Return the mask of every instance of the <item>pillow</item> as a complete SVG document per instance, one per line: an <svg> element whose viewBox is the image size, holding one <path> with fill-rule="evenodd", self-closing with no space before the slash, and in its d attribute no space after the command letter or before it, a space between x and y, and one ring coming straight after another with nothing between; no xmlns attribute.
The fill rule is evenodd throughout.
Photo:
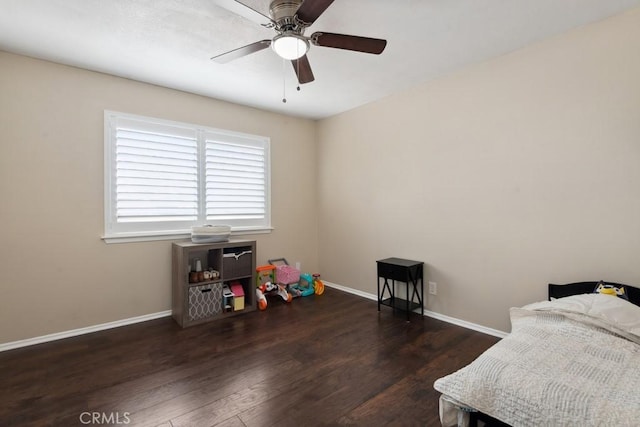
<svg viewBox="0 0 640 427"><path fill-rule="evenodd" d="M599 281L594 290L594 293L598 293L608 295L617 296L626 300L629 300L626 290L624 286L617 287L606 283L602 281Z"/></svg>

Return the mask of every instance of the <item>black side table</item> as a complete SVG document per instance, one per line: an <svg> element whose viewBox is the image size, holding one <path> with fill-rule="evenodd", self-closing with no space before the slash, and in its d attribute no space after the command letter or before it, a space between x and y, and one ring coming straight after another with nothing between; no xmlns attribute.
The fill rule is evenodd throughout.
<svg viewBox="0 0 640 427"><path fill-rule="evenodd" d="M378 312L381 305L389 306L395 309L406 311L407 315L407 321L409 321L411 312L417 308L421 308L421 314L424 315L424 309L423 262L409 260L398 258L389 258L377 261L378 285ZM399 298L395 296L395 282L398 281L406 283L406 299ZM384 282L381 289L381 281L383 278Z"/></svg>

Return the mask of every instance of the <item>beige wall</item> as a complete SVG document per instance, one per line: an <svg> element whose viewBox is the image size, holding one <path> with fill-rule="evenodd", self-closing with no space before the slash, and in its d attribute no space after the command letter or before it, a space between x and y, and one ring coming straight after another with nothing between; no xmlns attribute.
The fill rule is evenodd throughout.
<svg viewBox="0 0 640 427"><path fill-rule="evenodd" d="M430 310L505 331L509 329L507 308L545 298L547 283L599 279L639 284L640 222L640 55L640 9L575 31L319 123L266 112L141 83L0 52L0 304L0 344L170 309L170 241L106 245L100 238L103 232L103 111L107 109L269 136L272 142L272 212L274 233L247 237L258 239L258 263L280 255L302 263L304 271L321 271L325 280L372 294L376 292L375 260L391 256L424 260L427 265L427 279L438 282L438 295L427 300Z"/></svg>
<svg viewBox="0 0 640 427"><path fill-rule="evenodd" d="M320 268L326 280L376 294L375 260L393 256L422 260L427 264L427 279L438 283L438 295L427 300L430 310L508 332L508 308L546 298L546 283L604 279L640 285L640 8L628 13L569 33L420 86L400 94L318 123Z"/></svg>
<svg viewBox="0 0 640 427"><path fill-rule="evenodd" d="M288 117L124 79L0 52L0 224L2 235L0 250L0 343L4 343L163 311L170 309L170 241L106 245L100 238L103 233L103 110L108 109L267 136L271 138L272 170L272 233L245 237L258 239L258 263L265 263L268 258L284 256L310 270L317 269L317 236L315 142L315 122Z"/></svg>

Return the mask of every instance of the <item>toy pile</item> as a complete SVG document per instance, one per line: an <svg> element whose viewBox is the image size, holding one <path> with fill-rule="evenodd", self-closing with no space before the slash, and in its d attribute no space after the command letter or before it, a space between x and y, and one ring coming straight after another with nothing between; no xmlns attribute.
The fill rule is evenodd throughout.
<svg viewBox="0 0 640 427"><path fill-rule="evenodd" d="M267 300L267 296L273 296L281 299L285 302L291 302L294 297L302 297L316 294L321 295L324 291L324 285L320 278L320 274L314 274L302 273L297 269L289 265L285 258L269 260L269 265L265 265L257 267L257 284L256 293L259 310L265 310L268 304Z"/></svg>

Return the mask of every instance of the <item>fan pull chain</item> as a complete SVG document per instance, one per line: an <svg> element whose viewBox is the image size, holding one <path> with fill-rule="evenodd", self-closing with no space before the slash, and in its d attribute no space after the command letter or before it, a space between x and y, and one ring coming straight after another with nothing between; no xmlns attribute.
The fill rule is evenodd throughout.
<svg viewBox="0 0 640 427"><path fill-rule="evenodd" d="M300 61L299 48L299 44L297 44L296 47L298 55L298 59L296 59L296 63L297 71L296 76L300 76L300 71L299 67ZM299 78L298 79L298 84L296 88L298 92L299 90L300 92Z"/></svg>
<svg viewBox="0 0 640 427"><path fill-rule="evenodd" d="M286 60L283 59L283 83L283 97L282 102L285 103L287 102L286 95L286 78L285 74L286 70Z"/></svg>

